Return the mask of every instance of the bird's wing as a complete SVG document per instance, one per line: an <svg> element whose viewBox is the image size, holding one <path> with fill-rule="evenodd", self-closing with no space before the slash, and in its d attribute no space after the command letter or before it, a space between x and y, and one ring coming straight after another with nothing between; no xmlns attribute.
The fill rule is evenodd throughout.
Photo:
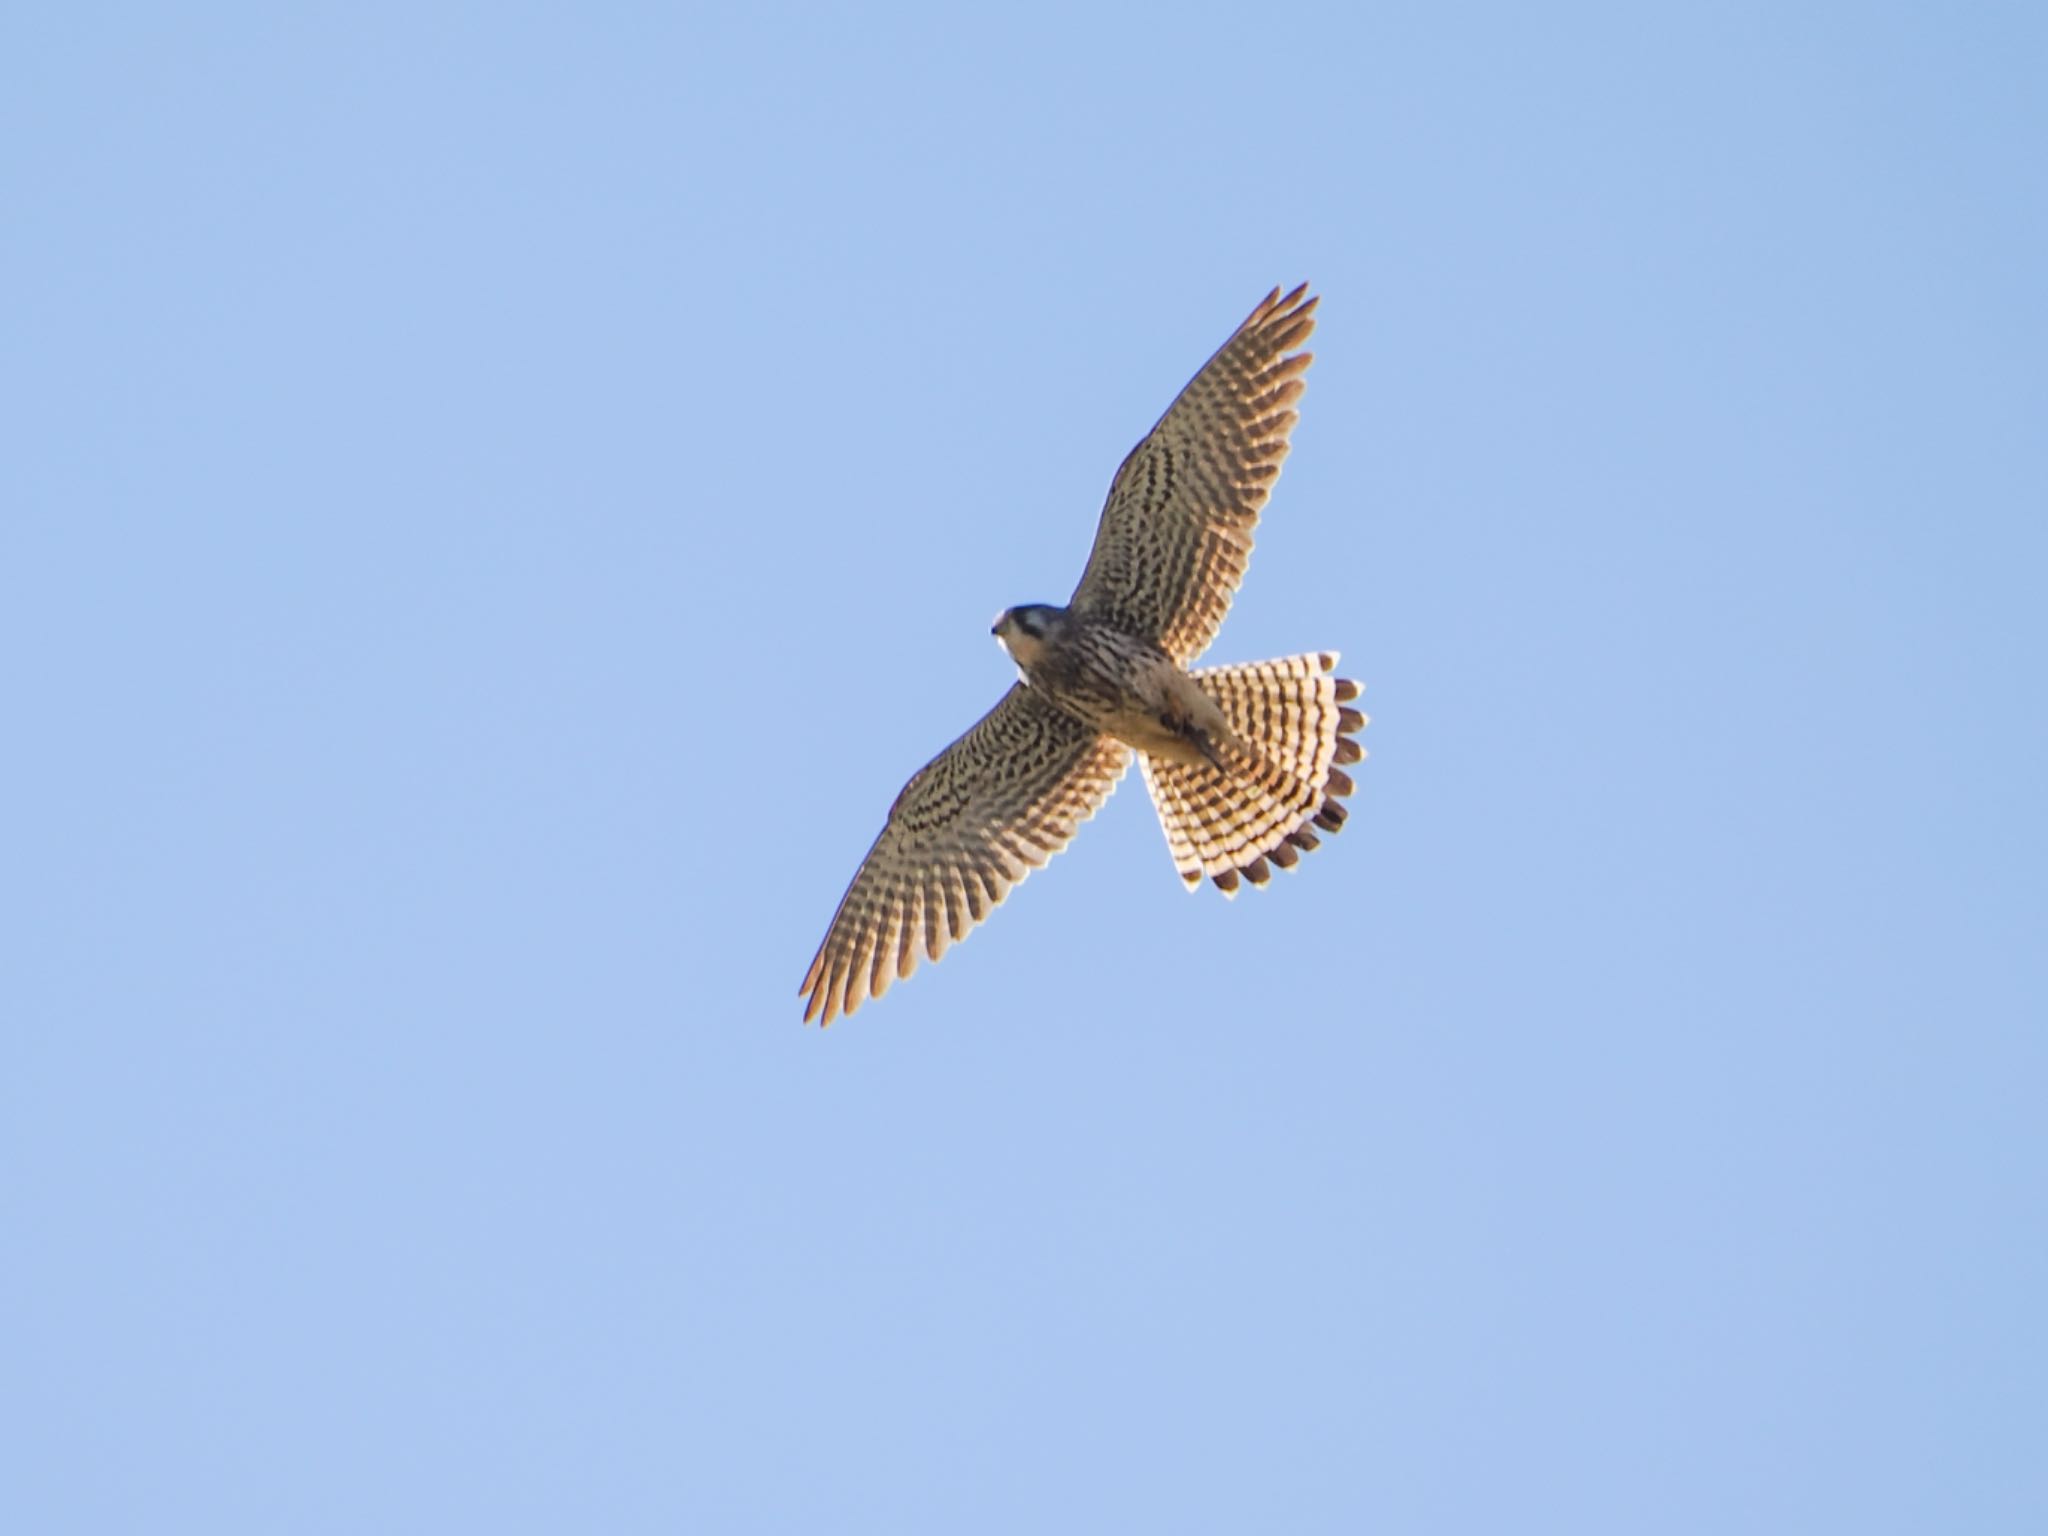
<svg viewBox="0 0 2048 1536"><path fill-rule="evenodd" d="M1192 379L1148 435L1131 451L1113 480L1087 566L1069 605L1085 616L1153 640L1184 666L1208 647L1226 615L1249 558L1255 524L1286 454L1311 354L1290 351L1313 332L1316 301L1301 285L1285 296L1275 289Z"/></svg>
<svg viewBox="0 0 2048 1536"><path fill-rule="evenodd" d="M911 778L892 807L887 823L856 874L799 989L807 998L805 1018L827 1024L913 972L920 950L935 962L1034 869L1063 848L1112 791L1128 764L1129 748L1093 730L1019 683L986 716Z"/></svg>

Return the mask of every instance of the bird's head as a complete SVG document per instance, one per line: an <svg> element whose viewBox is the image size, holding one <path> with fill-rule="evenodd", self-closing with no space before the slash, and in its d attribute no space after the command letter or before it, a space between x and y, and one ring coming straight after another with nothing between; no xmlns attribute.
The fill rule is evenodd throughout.
<svg viewBox="0 0 2048 1536"><path fill-rule="evenodd" d="M1032 604L1007 608L996 620L991 631L1019 666L1027 669L1036 662L1059 623L1065 616L1064 610L1050 605Z"/></svg>

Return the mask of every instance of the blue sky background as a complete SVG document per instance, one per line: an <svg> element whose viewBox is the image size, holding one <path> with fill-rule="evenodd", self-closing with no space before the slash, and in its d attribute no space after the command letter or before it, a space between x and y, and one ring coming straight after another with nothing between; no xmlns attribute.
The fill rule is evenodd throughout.
<svg viewBox="0 0 2048 1536"><path fill-rule="evenodd" d="M0 657L8 713L0 1047L0 1516L19 1531L2037 1531L2048 1528L2048 877L2048 619L2048 22L2038 6L1771 5L1108 8L14 7L0 21ZM1265 894L1183 894L1138 781L947 962L825 1034L799 1027L801 972L900 783L1008 684L990 616L1070 591L1115 464L1265 290L1305 277L1326 295L1302 426L1217 660L1340 647L1374 717L1350 828Z"/></svg>

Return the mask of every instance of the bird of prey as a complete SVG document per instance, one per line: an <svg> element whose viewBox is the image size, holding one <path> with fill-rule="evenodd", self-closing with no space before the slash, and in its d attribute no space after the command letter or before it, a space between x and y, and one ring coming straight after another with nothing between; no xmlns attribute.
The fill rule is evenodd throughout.
<svg viewBox="0 0 2048 1536"><path fill-rule="evenodd" d="M1021 680L976 724L910 779L844 896L801 985L806 1019L827 1024L912 974L920 953L935 962L1033 870L1062 849L1111 792L1136 751L1178 873L1191 890L1206 877L1227 895L1267 880L1342 825L1352 781L1341 766L1360 760L1357 684L1334 676L1334 652L1190 670L1220 628L1247 565L1256 522L1286 455L1311 354L1296 349L1312 333L1316 303L1303 285L1284 295L1274 289L1200 370L1116 472L1083 576L1065 607L1032 603L1004 610L992 630L1017 665Z"/></svg>

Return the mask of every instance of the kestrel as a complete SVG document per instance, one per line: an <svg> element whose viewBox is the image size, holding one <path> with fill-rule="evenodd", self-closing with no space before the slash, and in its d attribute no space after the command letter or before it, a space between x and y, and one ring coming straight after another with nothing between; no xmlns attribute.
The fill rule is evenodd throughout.
<svg viewBox="0 0 2048 1536"><path fill-rule="evenodd" d="M1332 676L1336 653L1188 670L1215 637L1244 573L1258 516L1286 455L1311 354L1293 350L1313 332L1315 303L1302 285L1284 296L1274 289L1196 375L1115 474L1085 571L1066 607L1032 604L1007 609L992 628L1021 676L989 713L909 780L846 893L802 983L806 1018L826 1024L913 973L920 952L935 963L1034 869L1061 850L1114 789L1135 749L1178 872L1190 890L1207 877L1228 896L1245 880L1259 886L1342 825L1353 782L1340 766L1360 760L1357 684Z"/></svg>

